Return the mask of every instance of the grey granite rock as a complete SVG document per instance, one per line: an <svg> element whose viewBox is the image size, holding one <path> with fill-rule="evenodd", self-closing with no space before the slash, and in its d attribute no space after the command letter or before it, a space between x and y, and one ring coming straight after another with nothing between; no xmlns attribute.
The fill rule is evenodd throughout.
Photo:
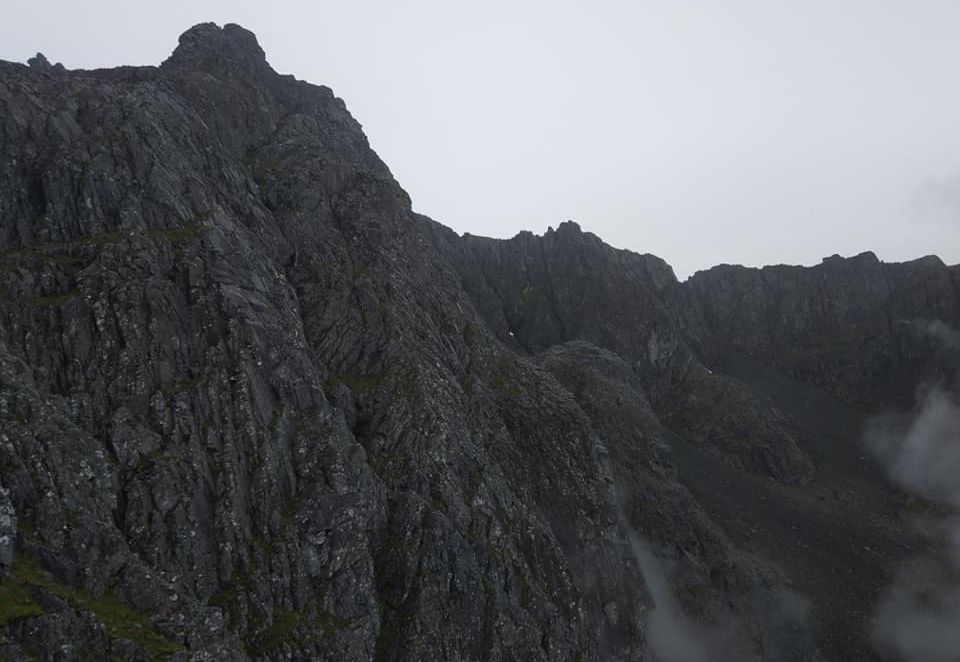
<svg viewBox="0 0 960 662"><path fill-rule="evenodd" d="M4 574L9 571L13 563L14 549L17 527L16 511L10 499L9 491L0 484L0 573Z"/></svg>

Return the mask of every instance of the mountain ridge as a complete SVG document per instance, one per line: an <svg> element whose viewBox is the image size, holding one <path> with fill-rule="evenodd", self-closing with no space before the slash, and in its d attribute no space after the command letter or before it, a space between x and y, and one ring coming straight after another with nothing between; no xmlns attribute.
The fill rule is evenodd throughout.
<svg viewBox="0 0 960 662"><path fill-rule="evenodd" d="M792 274L718 271L680 284L664 260L611 247L572 224L503 241L460 235L413 211L409 199L333 92L272 71L252 32L208 23L190 29L161 66L84 71L0 63L0 274L0 516L0 589L18 609L0 612L0 652L13 661L38 656L204 659L670 659L677 629L731 660L876 659L866 632L871 606L905 552L898 542L917 539L900 518L904 498L848 437L819 428L802 403L821 396L841 429L855 428L865 409L903 400L873 386L883 374L904 374L904 383L948 382L957 355L932 343L924 322L957 323L960 271L928 262L881 267L856 258ZM804 535L838 544L802 552ZM757 508L756 532L735 516ZM849 465L824 462L833 445ZM846 332L822 346L840 318ZM854 558L864 571L840 572Z"/></svg>

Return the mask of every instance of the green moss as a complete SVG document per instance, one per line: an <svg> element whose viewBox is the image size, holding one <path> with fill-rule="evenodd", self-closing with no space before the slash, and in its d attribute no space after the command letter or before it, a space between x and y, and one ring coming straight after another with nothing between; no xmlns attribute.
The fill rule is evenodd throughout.
<svg viewBox="0 0 960 662"><path fill-rule="evenodd" d="M236 582L226 586L212 595L208 600L208 604L222 609L225 614L229 629L236 629L240 622L240 612L241 602L249 591L252 572L240 574Z"/></svg>
<svg viewBox="0 0 960 662"><path fill-rule="evenodd" d="M378 605L381 616L381 626L375 646L374 662L385 662L396 658L396 650L404 632L408 630L414 621L411 613L394 609L387 604L383 600L378 598Z"/></svg>
<svg viewBox="0 0 960 662"><path fill-rule="evenodd" d="M147 232L147 236L154 240L166 240L173 244L181 244L191 242L199 238L203 230L202 222L166 230L151 230Z"/></svg>
<svg viewBox="0 0 960 662"><path fill-rule="evenodd" d="M272 545L268 543L264 537L260 535L253 535L253 541L254 545L266 556L270 556L273 551Z"/></svg>
<svg viewBox="0 0 960 662"><path fill-rule="evenodd" d="M511 358L504 358L497 366L491 378L491 386L499 393L512 397L517 397L521 394L521 390L519 382L520 375L516 361Z"/></svg>
<svg viewBox="0 0 960 662"><path fill-rule="evenodd" d="M490 579L485 574L482 578L482 582L485 599L486 603L491 603L495 596L495 592L494 587Z"/></svg>
<svg viewBox="0 0 960 662"><path fill-rule="evenodd" d="M19 619L42 615L45 611L35 601L28 587L14 578L0 584L0 626Z"/></svg>
<svg viewBox="0 0 960 662"><path fill-rule="evenodd" d="M525 306L532 304L539 298L539 291L531 284L527 284L521 292L520 297L521 304Z"/></svg>
<svg viewBox="0 0 960 662"><path fill-rule="evenodd" d="M475 344L477 331L475 326L470 322L468 322L464 325L462 333L464 342L468 347L472 347Z"/></svg>
<svg viewBox="0 0 960 662"><path fill-rule="evenodd" d="M419 560L423 558L424 551L424 547L420 545L414 540L396 536L385 532L381 537L374 552L374 562L375 566L381 566L392 558L399 556L405 559L417 558Z"/></svg>
<svg viewBox="0 0 960 662"><path fill-rule="evenodd" d="M395 476L398 472L392 470L395 463L396 457L395 453L386 450L382 450L370 456L369 463L370 467L379 478L384 481L388 481L391 477Z"/></svg>
<svg viewBox="0 0 960 662"><path fill-rule="evenodd" d="M18 518L17 525L17 533L23 538L32 542L39 542L40 537L33 523L25 518Z"/></svg>
<svg viewBox="0 0 960 662"><path fill-rule="evenodd" d="M326 638L349 626L349 620L319 608L315 612L309 608L297 611L277 606L273 611L270 625L261 633L246 643L248 651L255 656L263 656L282 647L286 643L304 646ZM297 630L308 630L298 636ZM319 626L319 633L315 626Z"/></svg>
<svg viewBox="0 0 960 662"><path fill-rule="evenodd" d="M164 637L154 629L147 615L134 610L125 603L115 598L107 597L88 602L87 606L105 626L109 635L114 638L130 640L138 644L155 655L166 655L175 653L183 650L182 646Z"/></svg>
<svg viewBox="0 0 960 662"><path fill-rule="evenodd" d="M213 594L207 601L208 605L220 608L228 609L240 595L240 587L235 585L220 590Z"/></svg>
<svg viewBox="0 0 960 662"><path fill-rule="evenodd" d="M136 475L144 475L149 472L162 460L168 456L168 454L165 448L157 448L141 456L134 467L132 472Z"/></svg>
<svg viewBox="0 0 960 662"><path fill-rule="evenodd" d="M297 491L287 503L281 513L281 529L280 536L286 536L290 528L294 522L294 518L303 509L304 498L302 493Z"/></svg>
<svg viewBox="0 0 960 662"><path fill-rule="evenodd" d="M477 544L485 540L486 536L484 525L478 516L474 515L470 521L467 533L467 540L473 544Z"/></svg>
<svg viewBox="0 0 960 662"><path fill-rule="evenodd" d="M277 400L272 407L270 426L270 430L276 431L279 427L280 422L282 418L286 408L285 404Z"/></svg>
<svg viewBox="0 0 960 662"><path fill-rule="evenodd" d="M711 587L706 584L685 584L680 589L679 594L685 603L691 605L697 605L704 604L708 599L711 592ZM762 577L762 570L758 565L756 569L758 576Z"/></svg>
<svg viewBox="0 0 960 662"><path fill-rule="evenodd" d="M323 629L325 638L331 636L337 632L346 628L350 625L350 620L328 611L319 608L316 619Z"/></svg>
<svg viewBox="0 0 960 662"><path fill-rule="evenodd" d="M17 554L13 567L13 575L22 585L42 590L58 597L75 607L88 610L104 625L109 636L113 638L130 640L156 656L168 655L184 650L181 645L168 639L156 631L150 622L149 616L135 610L121 600L109 595L100 598L96 598L79 589L58 583L51 575L25 557Z"/></svg>
<svg viewBox="0 0 960 662"><path fill-rule="evenodd" d="M278 648L291 639L292 634L299 624L300 620L297 613L284 608L275 608L273 612L273 617L270 626L251 643L248 649L250 653L256 656L263 655Z"/></svg>
<svg viewBox="0 0 960 662"><path fill-rule="evenodd" d="M473 472L467 476L464 497L465 504L472 514L473 511L473 504L480 487L482 479L480 472Z"/></svg>
<svg viewBox="0 0 960 662"><path fill-rule="evenodd" d="M523 608L526 609L530 607L532 603L532 594L531 587L528 580L521 567L515 564L513 568L519 584L520 598L520 603Z"/></svg>
<svg viewBox="0 0 960 662"><path fill-rule="evenodd" d="M206 382L206 377L202 375L197 376L192 378L179 381L170 386L163 389L163 392L169 395L194 391Z"/></svg>
<svg viewBox="0 0 960 662"><path fill-rule="evenodd" d="M123 242L123 234L119 232L107 232L62 242L55 242L40 244L27 245L1 253L0 257L13 257L17 258L30 257L53 263L83 263L79 256L60 255L50 252L72 247L94 246L99 247Z"/></svg>
<svg viewBox="0 0 960 662"><path fill-rule="evenodd" d="M120 232L108 232L95 235L91 235L70 243L77 244L84 244L88 245L101 246L119 243L124 239Z"/></svg>
<svg viewBox="0 0 960 662"><path fill-rule="evenodd" d="M76 289L60 295L56 295L40 297L34 297L28 301L30 304L35 306L58 307L63 305L80 295L80 291Z"/></svg>
<svg viewBox="0 0 960 662"><path fill-rule="evenodd" d="M366 278L369 276L369 270L365 267L359 266L355 266L352 272L352 278L354 281Z"/></svg>
<svg viewBox="0 0 960 662"><path fill-rule="evenodd" d="M355 395L369 395L374 393L379 387L383 381L384 377L383 373L359 373L350 372L331 375L328 377L324 384L324 391L331 392L337 383L342 383L348 386Z"/></svg>

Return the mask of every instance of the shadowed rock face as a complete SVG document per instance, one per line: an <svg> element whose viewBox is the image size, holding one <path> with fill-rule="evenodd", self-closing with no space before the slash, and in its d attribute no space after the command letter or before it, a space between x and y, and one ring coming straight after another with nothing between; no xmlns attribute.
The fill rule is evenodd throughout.
<svg viewBox="0 0 960 662"><path fill-rule="evenodd" d="M957 327L960 320L960 266L947 267L935 256L900 264L883 264L870 252L851 258L830 257L814 268L780 266L757 269L725 265L695 274L684 284L681 294L691 327L718 363L731 347L764 361L798 380L817 384L843 400L874 408L893 400L909 404L918 381L952 377L939 355L943 346L930 331L931 322Z"/></svg>
<svg viewBox="0 0 960 662"><path fill-rule="evenodd" d="M461 236L416 213L341 101L329 90L274 73L252 34L237 25L200 24L189 30L162 66L69 72L38 55L29 67L0 61L0 657L95 658L418 660L669 660L653 595L671 590L686 631L729 660L873 659L859 627L907 535L898 519L899 497L873 468L859 464L854 441L862 404L892 401L891 386L949 373L928 333L931 321L957 322L957 271L933 260L887 266L867 255L810 269L717 267L680 285L662 259L611 248L570 222L540 237L525 232L508 241ZM848 578L856 544L880 551ZM814 618L795 606L812 602Z"/></svg>

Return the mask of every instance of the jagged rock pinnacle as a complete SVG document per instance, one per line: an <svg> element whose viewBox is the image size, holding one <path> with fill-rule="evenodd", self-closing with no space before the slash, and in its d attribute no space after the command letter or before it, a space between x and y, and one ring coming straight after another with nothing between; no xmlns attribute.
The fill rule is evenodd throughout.
<svg viewBox="0 0 960 662"><path fill-rule="evenodd" d="M195 25L180 35L178 47L162 66L177 68L194 68L216 73L261 72L269 69L264 52L260 46L254 33L236 24L228 23L221 27L214 23L210 22Z"/></svg>
<svg viewBox="0 0 960 662"><path fill-rule="evenodd" d="M43 53L38 52L35 57L29 59L27 63L32 69L46 73L58 73L66 71L64 67L61 63L51 64Z"/></svg>

